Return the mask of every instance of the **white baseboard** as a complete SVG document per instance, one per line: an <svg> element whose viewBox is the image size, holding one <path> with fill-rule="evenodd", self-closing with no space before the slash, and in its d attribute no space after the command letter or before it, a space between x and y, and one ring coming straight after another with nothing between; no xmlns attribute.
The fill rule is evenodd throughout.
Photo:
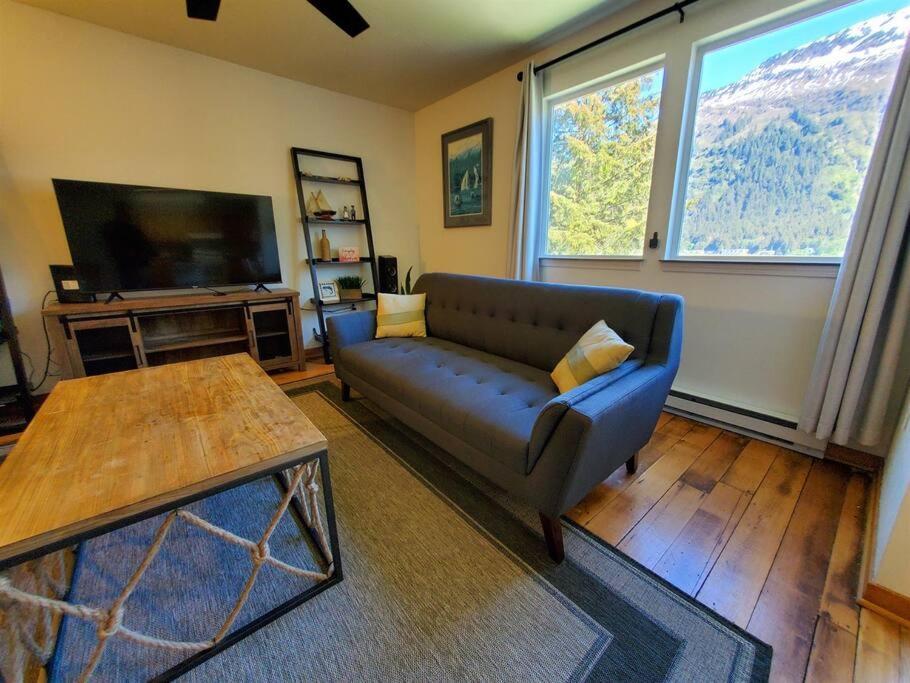
<svg viewBox="0 0 910 683"><path fill-rule="evenodd" d="M779 445L818 458L823 458L827 442L819 440L797 429L795 423L785 420L713 401L709 401L687 394L672 392L665 405L668 411L747 436Z"/></svg>

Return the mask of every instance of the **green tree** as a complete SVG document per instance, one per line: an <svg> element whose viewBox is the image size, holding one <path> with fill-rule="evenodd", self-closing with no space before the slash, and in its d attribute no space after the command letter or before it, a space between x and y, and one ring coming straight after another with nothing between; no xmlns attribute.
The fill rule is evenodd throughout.
<svg viewBox="0 0 910 683"><path fill-rule="evenodd" d="M561 255L624 255L641 254L643 247L653 162L662 71L657 71L572 100L554 107L552 126L550 201L548 237L548 253Z"/></svg>

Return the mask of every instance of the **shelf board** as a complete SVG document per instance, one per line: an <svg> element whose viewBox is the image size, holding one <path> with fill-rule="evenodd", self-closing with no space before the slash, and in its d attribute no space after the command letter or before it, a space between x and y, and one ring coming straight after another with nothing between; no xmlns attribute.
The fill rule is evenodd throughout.
<svg viewBox="0 0 910 683"><path fill-rule="evenodd" d="M357 186L361 185L360 179L343 180L336 177L314 175L301 172L299 175L300 179L304 181L320 183L350 185Z"/></svg>
<svg viewBox="0 0 910 683"><path fill-rule="evenodd" d="M219 330L202 333L155 338L145 338L144 343L146 353L157 353L181 349L244 341L248 340L247 334L232 330Z"/></svg>
<svg viewBox="0 0 910 683"><path fill-rule="evenodd" d="M21 395L21 391L18 385L9 385L0 387L0 404L10 403L14 401L18 401Z"/></svg>
<svg viewBox="0 0 910 683"><path fill-rule="evenodd" d="M282 336L288 337L288 332L285 328L285 330L274 331L258 332L255 335L257 339L264 338Z"/></svg>
<svg viewBox="0 0 910 683"><path fill-rule="evenodd" d="M309 259L310 265L340 265L344 266L351 265L356 265L364 263L372 263L372 257L362 257L357 261L340 261L336 258L334 258L330 261L325 261L318 259Z"/></svg>
<svg viewBox="0 0 910 683"><path fill-rule="evenodd" d="M309 218L305 219L307 223L313 225L340 226L356 226L365 224L364 220L327 219Z"/></svg>
<svg viewBox="0 0 910 683"><path fill-rule="evenodd" d="M346 305L376 300L376 294L366 293L361 298L353 299L346 299L335 302L326 302L320 301L318 303L314 297L309 298L310 303L323 305L323 307L328 306Z"/></svg>
<svg viewBox="0 0 910 683"><path fill-rule="evenodd" d="M113 360L127 358L134 358L133 350L127 351L109 352L87 353L83 354L82 357L83 362L93 362L109 360Z"/></svg>

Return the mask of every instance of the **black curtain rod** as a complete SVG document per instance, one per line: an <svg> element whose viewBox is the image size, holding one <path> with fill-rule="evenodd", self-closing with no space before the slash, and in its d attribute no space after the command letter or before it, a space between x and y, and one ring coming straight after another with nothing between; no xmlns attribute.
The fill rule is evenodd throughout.
<svg viewBox="0 0 910 683"><path fill-rule="evenodd" d="M666 8L586 44L569 52L533 68L534 74L571 58L581 53L641 27L649 23L674 13L678 13L680 24L685 20L684 8L693 4L699 0L681 0ZM517 73L518 82L523 80L523 71Z"/></svg>

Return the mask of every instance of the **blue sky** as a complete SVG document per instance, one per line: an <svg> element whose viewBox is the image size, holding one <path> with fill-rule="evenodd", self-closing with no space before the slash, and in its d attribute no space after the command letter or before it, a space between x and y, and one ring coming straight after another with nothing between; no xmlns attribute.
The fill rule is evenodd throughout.
<svg viewBox="0 0 910 683"><path fill-rule="evenodd" d="M821 37L832 34L866 19L900 9L910 4L910 0L861 0L847 6L771 32L763 36L716 50L706 54L701 75L700 92L715 89L737 80L768 58Z"/></svg>

